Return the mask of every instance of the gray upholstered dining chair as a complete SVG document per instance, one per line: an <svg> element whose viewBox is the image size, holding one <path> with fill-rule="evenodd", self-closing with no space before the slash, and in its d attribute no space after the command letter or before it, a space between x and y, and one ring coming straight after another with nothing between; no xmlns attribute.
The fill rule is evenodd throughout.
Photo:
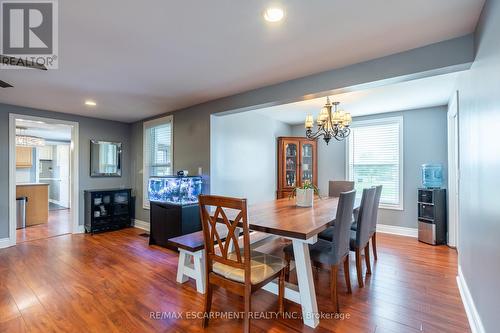
<svg viewBox="0 0 500 333"><path fill-rule="evenodd" d="M380 202L381 194L383 186L379 185L380 186L374 186L376 190L375 192L374 203L372 211L372 226L370 232L370 236L374 258L374 261L378 259L377 251L376 238L376 229L378 218L378 213ZM355 223L351 226L351 230L357 230L357 224ZM367 267L367 274L371 274L371 267ZM357 218L358 210L355 210L354 215L356 221Z"/></svg>
<svg viewBox="0 0 500 333"><path fill-rule="evenodd" d="M329 181L329 197L339 197L341 192L346 192L351 191L354 189L354 185L355 185L354 181Z"/></svg>
<svg viewBox="0 0 500 333"><path fill-rule="evenodd" d="M332 301L335 307L335 312L339 312L339 306L337 288L337 278L339 265L343 263L344 267L344 275L346 282L348 294L352 292L351 287L349 269L349 250L350 232L355 196L355 191L340 193L337 209L335 226L333 228L332 238L328 240L320 239L314 244L309 245L310 257L313 262L330 266L331 270L331 276L330 281ZM286 262L288 268L290 260L293 259L293 248L291 244L284 248ZM285 280L288 280L289 272L286 273Z"/></svg>
<svg viewBox="0 0 500 333"><path fill-rule="evenodd" d="M356 222L356 230L351 230L350 241L350 250L355 252L356 265L358 284L361 289L364 286L363 279L361 257L361 250L364 250L366 266L367 266L367 273L371 272L369 254L369 248L370 232L372 229L372 222L373 208L376 190L376 187L363 189L363 192L359 211Z"/></svg>
<svg viewBox="0 0 500 333"><path fill-rule="evenodd" d="M339 181L333 180L335 181L329 181L329 197L339 197L341 192L348 192L353 190L355 185L354 181ZM333 233L333 227L335 223L335 219L329 223L330 227L325 230L317 236L322 239L328 240L332 239ZM354 219L350 222L354 225L355 220Z"/></svg>

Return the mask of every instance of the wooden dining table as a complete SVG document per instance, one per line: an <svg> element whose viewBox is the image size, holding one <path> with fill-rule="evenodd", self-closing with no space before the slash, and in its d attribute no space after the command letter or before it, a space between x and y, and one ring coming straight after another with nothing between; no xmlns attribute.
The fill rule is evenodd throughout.
<svg viewBox="0 0 500 333"><path fill-rule="evenodd" d="M248 205L248 224L251 231L250 238L251 247L255 249L267 242L274 237L282 237L292 241L295 267L297 272L297 285L287 282L285 286L285 298L301 305L304 324L313 328L319 324L319 316L309 250L309 245L317 242L319 233L326 229L336 216L338 201L337 197L315 198L313 207L297 207L295 199L285 198L263 203ZM206 284L204 240L201 231L193 234L170 239L173 245L178 246L181 252L179 260L177 280L180 284L186 282L188 277L195 278L198 292L205 293ZM278 284L274 281L267 284L262 288L272 293L278 294ZM229 209L225 213L229 220L233 220L239 212ZM193 267L188 262L187 257L192 257L195 263ZM241 224L235 230L236 235L241 235ZM358 199L355 203L355 208L359 207ZM238 242L242 242L241 236Z"/></svg>
<svg viewBox="0 0 500 333"><path fill-rule="evenodd" d="M274 201L249 205L248 210L248 222L250 230L261 232L286 238L292 240L298 285L286 283L285 292L285 298L301 305L304 324L313 328L319 324L319 314L315 291L312 268L309 252L309 245L317 242L319 233L325 230L336 217L338 198L333 197L315 198L313 207L298 207L294 199L279 199ZM274 281L264 286L264 289L278 295L278 285ZM355 203L355 208L359 207L359 199Z"/></svg>

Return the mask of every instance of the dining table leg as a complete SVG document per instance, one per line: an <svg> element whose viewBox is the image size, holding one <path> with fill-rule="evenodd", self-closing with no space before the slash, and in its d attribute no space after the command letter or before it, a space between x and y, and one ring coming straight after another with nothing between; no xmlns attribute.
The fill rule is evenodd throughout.
<svg viewBox="0 0 500 333"><path fill-rule="evenodd" d="M305 325L314 328L319 325L318 309L311 263L309 251L308 243L314 243L316 240L305 240L293 239L292 241L294 254L294 258L300 296L300 302L302 309L303 321Z"/></svg>

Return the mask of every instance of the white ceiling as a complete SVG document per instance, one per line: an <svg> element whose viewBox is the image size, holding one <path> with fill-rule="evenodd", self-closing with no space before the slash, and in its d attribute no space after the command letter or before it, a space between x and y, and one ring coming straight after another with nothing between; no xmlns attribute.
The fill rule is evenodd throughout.
<svg viewBox="0 0 500 333"><path fill-rule="evenodd" d="M39 121L34 121L22 119L18 119L16 122L16 127L23 127L22 134L40 137L50 141L71 141L71 127L67 125L59 124L49 124Z"/></svg>
<svg viewBox="0 0 500 333"><path fill-rule="evenodd" d="M128 122L225 96L303 76L391 54L468 34L475 28L484 0L359 0L355 1L339 0L322 1L282 0L287 15L285 21L279 24L266 23L262 18L263 9L275 1L193 0L171 1L159 0L137 1L109 0L59 1L59 50L59 69L46 72L34 70L1 70L0 79L13 84L16 88L0 89L0 102ZM90 108L83 105L84 99L97 100L98 107Z"/></svg>
<svg viewBox="0 0 500 333"><path fill-rule="evenodd" d="M352 116L358 116L381 113L445 105L447 104L456 86L456 81L459 73L447 74L374 88L363 90L339 94L331 96L331 101L337 101L341 102L340 109L350 112ZM314 99L260 109L254 111L289 124L303 124L307 114L312 114L316 120L321 109L324 105L326 101L326 97Z"/></svg>

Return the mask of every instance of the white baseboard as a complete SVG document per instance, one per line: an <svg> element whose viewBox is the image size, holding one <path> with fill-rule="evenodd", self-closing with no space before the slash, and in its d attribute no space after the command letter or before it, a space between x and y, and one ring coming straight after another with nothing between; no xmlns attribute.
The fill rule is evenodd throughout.
<svg viewBox="0 0 500 333"><path fill-rule="evenodd" d="M381 224L377 224L377 229L376 227L377 232L397 235L416 238L418 237L418 229L405 227L396 226Z"/></svg>
<svg viewBox="0 0 500 333"><path fill-rule="evenodd" d="M68 208L69 209L70 209L69 205L70 204L66 202L66 203L53 199L49 199L49 203L50 202L57 205Z"/></svg>
<svg viewBox="0 0 500 333"><path fill-rule="evenodd" d="M77 234L85 233L85 229L84 225L78 225L78 226L77 230L72 233Z"/></svg>
<svg viewBox="0 0 500 333"><path fill-rule="evenodd" d="M136 219L134 219L133 222L134 227L141 229L142 229L149 232L150 230L150 223L148 222Z"/></svg>
<svg viewBox="0 0 500 333"><path fill-rule="evenodd" d="M459 264L458 268L457 283L460 293L461 297L471 329L472 333L485 333L485 330L478 312L464 277L461 270L461 266Z"/></svg>
<svg viewBox="0 0 500 333"><path fill-rule="evenodd" d="M0 249L5 248L12 246L12 245L9 238L3 238L1 239L0 240Z"/></svg>

